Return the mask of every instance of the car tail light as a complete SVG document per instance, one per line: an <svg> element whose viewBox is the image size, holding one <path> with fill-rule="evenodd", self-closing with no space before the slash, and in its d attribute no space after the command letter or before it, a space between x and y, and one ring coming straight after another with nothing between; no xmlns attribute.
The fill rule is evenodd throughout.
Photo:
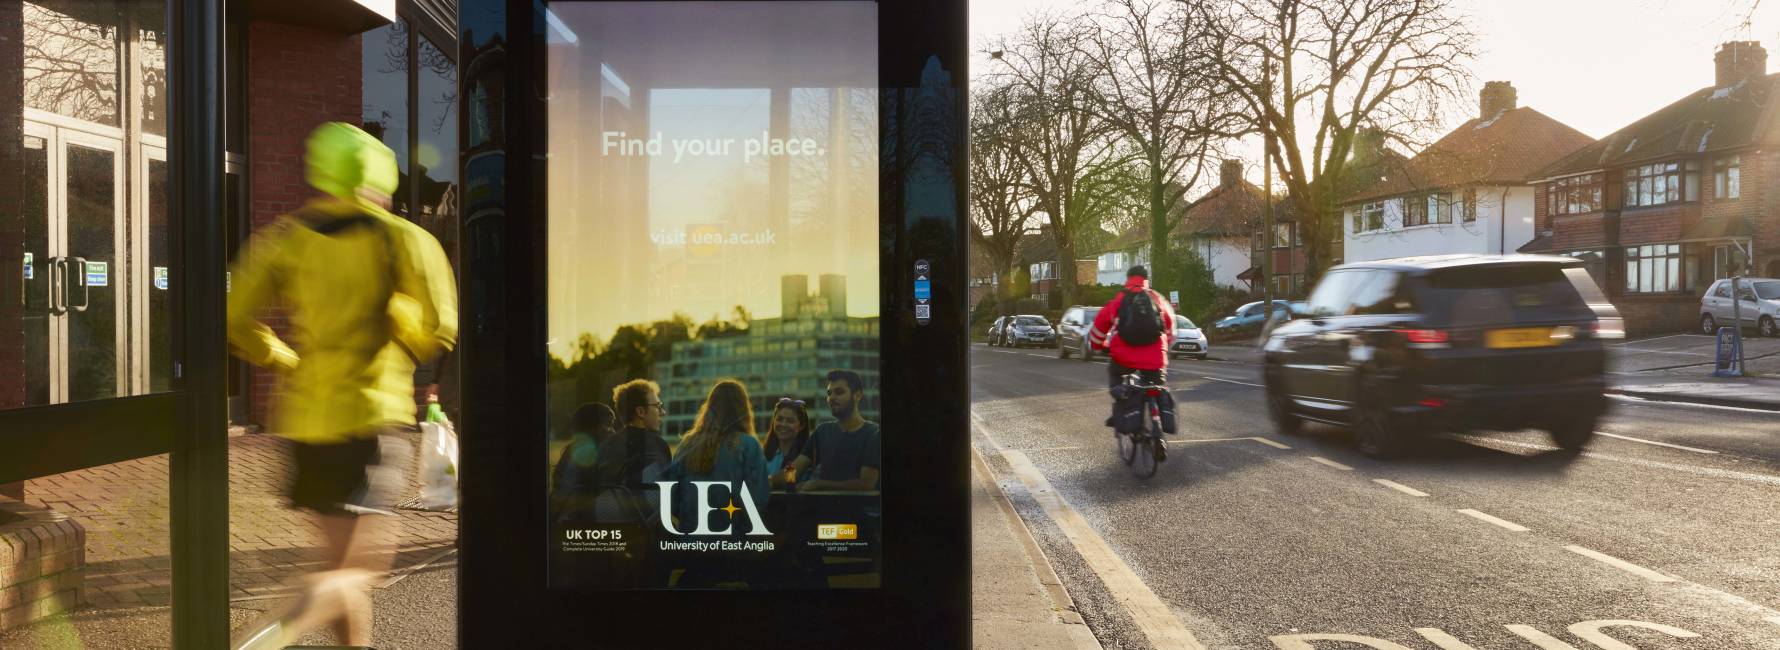
<svg viewBox="0 0 1780 650"><path fill-rule="evenodd" d="M1433 408L1440 408L1445 406L1444 400L1437 398L1425 398L1418 401L1420 405Z"/></svg>
<svg viewBox="0 0 1780 650"><path fill-rule="evenodd" d="M1601 318L1589 324L1584 330L1588 336L1597 339L1623 339L1625 335L1623 318Z"/></svg>
<svg viewBox="0 0 1780 650"><path fill-rule="evenodd" d="M1405 338L1410 347L1427 349L1438 348L1445 348L1450 346L1450 338L1447 331L1434 329L1401 329L1396 331Z"/></svg>

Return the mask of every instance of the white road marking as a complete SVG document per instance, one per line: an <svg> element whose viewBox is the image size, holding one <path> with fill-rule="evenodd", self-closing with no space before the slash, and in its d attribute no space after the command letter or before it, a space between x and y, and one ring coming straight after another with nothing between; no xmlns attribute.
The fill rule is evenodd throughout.
<svg viewBox="0 0 1780 650"><path fill-rule="evenodd" d="M1635 402L1653 406L1667 406L1725 410L1750 413L1772 415L1774 411L1767 409L1759 409L1687 402L1652 400L1640 397L1615 394L1609 394L1608 397L1619 400Z"/></svg>
<svg viewBox="0 0 1780 650"><path fill-rule="evenodd" d="M1473 646L1469 645L1438 628L1413 628L1413 630L1442 650L1476 650Z"/></svg>
<svg viewBox="0 0 1780 650"><path fill-rule="evenodd" d="M1102 580L1109 592L1122 604L1154 647L1205 650L1190 631L1177 619L1169 608L1130 568L1093 529L1089 523L1060 497L1026 455L1018 450L1002 450L1002 454L1027 490L1063 532L1087 564Z"/></svg>
<svg viewBox="0 0 1780 650"><path fill-rule="evenodd" d="M1601 431L1597 431L1596 434L1624 440L1682 450L1707 454L1718 454L1721 452L1716 451L1667 443L1656 441L1648 440Z"/></svg>
<svg viewBox="0 0 1780 650"><path fill-rule="evenodd" d="M1503 528L1515 532L1528 532L1530 529L1515 523L1472 509L1459 509L1458 512Z"/></svg>
<svg viewBox="0 0 1780 650"><path fill-rule="evenodd" d="M1780 616L1769 616L1765 620L1776 625L1780 625Z"/></svg>
<svg viewBox="0 0 1780 650"><path fill-rule="evenodd" d="M1374 482L1397 491L1416 497L1426 497L1430 496L1429 494L1386 479L1373 479Z"/></svg>
<svg viewBox="0 0 1780 650"><path fill-rule="evenodd" d="M1260 443L1280 449L1292 449L1292 447L1265 437L1257 437L1248 438Z"/></svg>
<svg viewBox="0 0 1780 650"><path fill-rule="evenodd" d="M1200 378L1209 380L1255 387L1265 387L1261 384L1233 380L1207 376L1203 376Z"/></svg>
<svg viewBox="0 0 1780 650"><path fill-rule="evenodd" d="M1589 642L1604 650L1637 650L1637 648L1607 635L1601 629L1607 627L1635 627L1660 632L1676 638L1696 638L1701 635L1688 630L1667 625L1634 620L1625 620L1597 620L1580 622L1572 625L1567 628L1572 634Z"/></svg>
<svg viewBox="0 0 1780 650"><path fill-rule="evenodd" d="M1358 644L1377 650L1412 650L1407 647L1391 641L1368 636L1349 634L1295 634L1291 635L1278 635L1267 637L1281 650L1318 650L1312 641L1333 641Z"/></svg>
<svg viewBox="0 0 1780 650"><path fill-rule="evenodd" d="M1675 582L1679 579L1631 563L1609 555L1583 547L1574 545L1564 546L1565 549L1644 578L1653 582Z"/></svg>
<svg viewBox="0 0 1780 650"><path fill-rule="evenodd" d="M1563 641L1557 639L1537 629L1527 625L1507 625L1506 628L1511 632L1527 640L1542 650L1579 650L1573 646Z"/></svg>
<svg viewBox="0 0 1780 650"><path fill-rule="evenodd" d="M1027 356L1037 357L1042 358L1052 358L1052 355L1047 355L1032 353L1023 353Z"/></svg>
<svg viewBox="0 0 1780 650"><path fill-rule="evenodd" d="M1352 467L1318 456L1313 456L1309 458L1311 460L1336 469L1346 471L1353 471Z"/></svg>

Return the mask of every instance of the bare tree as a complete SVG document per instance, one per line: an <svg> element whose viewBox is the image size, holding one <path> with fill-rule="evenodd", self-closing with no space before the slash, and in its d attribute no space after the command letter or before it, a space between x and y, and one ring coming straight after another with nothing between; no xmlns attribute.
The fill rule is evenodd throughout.
<svg viewBox="0 0 1780 650"><path fill-rule="evenodd" d="M1028 185L1023 182L1024 169L1014 149L1025 141L1016 133L1022 125L1014 111L1010 89L1004 86L989 85L976 90L970 120L970 158L969 177L972 226L970 230L971 243L984 251L998 276L1003 279L997 288L1009 289L1016 248L1021 238L1032 231L1029 224L1038 207Z"/></svg>
<svg viewBox="0 0 1780 650"><path fill-rule="evenodd" d="M1328 264L1340 220L1336 207L1342 195L1354 191L1359 170L1352 164L1356 132L1375 127L1389 140L1415 150L1419 140L1441 124L1448 105L1468 95L1471 77L1465 66L1474 56L1475 33L1451 0L1195 0L1190 4L1202 27L1218 89L1239 103L1245 127L1224 133L1239 138L1271 130L1279 143L1268 152L1296 210L1306 248L1308 281L1314 282Z"/></svg>
<svg viewBox="0 0 1780 650"><path fill-rule="evenodd" d="M1193 13L1174 0L1104 0L1092 17L1095 28L1078 45L1096 69L1095 84L1089 107L1130 148L1139 168L1139 181L1134 188L1142 199L1148 231L1152 279L1172 277L1168 252L1175 216L1188 190L1200 184L1218 134L1243 128L1229 108L1230 97L1212 91L1210 59L1197 50L1203 47Z"/></svg>
<svg viewBox="0 0 1780 650"><path fill-rule="evenodd" d="M1010 89L1014 110L1024 127L1018 131L1020 141L1014 150L1023 170L1022 182L1050 222L1050 233L1056 245L1064 303L1075 303L1077 238L1088 229L1100 227L1095 211L1100 204L1092 193L1077 196L1084 186L1093 184L1092 176L1117 170L1118 142L1108 137L1110 129L1087 108L1091 100L1094 72L1092 61L1074 44L1084 37L1089 25L1054 13L1029 15L1013 38L1002 38L989 55L1000 62L992 67L990 78Z"/></svg>

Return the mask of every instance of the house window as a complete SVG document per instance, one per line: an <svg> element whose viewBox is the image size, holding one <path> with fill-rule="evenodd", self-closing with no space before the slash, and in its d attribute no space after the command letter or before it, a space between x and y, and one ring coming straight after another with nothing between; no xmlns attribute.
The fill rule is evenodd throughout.
<svg viewBox="0 0 1780 650"><path fill-rule="evenodd" d="M1548 187L1548 214L1580 214L1598 211L1602 206L1602 175L1597 173L1560 179L1551 183Z"/></svg>
<svg viewBox="0 0 1780 650"><path fill-rule="evenodd" d="M1625 170L1624 191L1624 204L1629 207L1662 205L1697 198L1697 161L1647 164Z"/></svg>
<svg viewBox="0 0 1780 650"><path fill-rule="evenodd" d="M1606 261L1605 250L1593 249L1595 250L1577 250L1563 252L1561 255L1585 261L1585 267L1597 286L1606 286Z"/></svg>
<svg viewBox="0 0 1780 650"><path fill-rule="evenodd" d="M1418 196L1412 196L1403 198L1403 227L1410 227L1428 224L1429 204L1428 197Z"/></svg>
<svg viewBox="0 0 1780 650"><path fill-rule="evenodd" d="M1477 201L1475 189L1466 189L1463 195L1461 210L1461 217L1464 222L1474 222L1477 218Z"/></svg>
<svg viewBox="0 0 1780 650"><path fill-rule="evenodd" d="M1631 293L1675 292L1681 289L1681 246L1677 244L1660 244L1625 248L1626 268L1626 292Z"/></svg>
<svg viewBox="0 0 1780 650"><path fill-rule="evenodd" d="M1283 223L1279 224L1274 224L1274 235L1273 248L1287 248L1292 245L1294 230L1295 223Z"/></svg>
<svg viewBox="0 0 1780 650"><path fill-rule="evenodd" d="M1715 189L1714 198L1721 199L1735 199L1740 197L1740 156L1729 156L1715 161Z"/></svg>
<svg viewBox="0 0 1780 650"><path fill-rule="evenodd" d="M1356 232L1366 232L1382 230L1384 226L1384 202L1375 202L1363 204L1360 219L1356 228Z"/></svg>

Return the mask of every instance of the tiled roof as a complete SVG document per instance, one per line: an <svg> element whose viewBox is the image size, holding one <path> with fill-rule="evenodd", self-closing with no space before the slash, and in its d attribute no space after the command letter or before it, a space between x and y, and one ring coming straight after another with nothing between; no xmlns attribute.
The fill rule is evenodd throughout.
<svg viewBox="0 0 1780 650"><path fill-rule="evenodd" d="M1594 142L1588 136L1529 107L1520 107L1469 120L1426 148L1393 173L1385 173L1386 178L1346 197L1342 203L1352 203L1434 189L1480 184L1521 184L1542 177L1541 172L1548 164Z"/></svg>
<svg viewBox="0 0 1780 650"><path fill-rule="evenodd" d="M1780 95L1780 73L1751 78L1729 86L1700 89L1640 119L1597 142L1561 158L1542 170L1539 177L1546 178L1590 171L1605 167L1649 160L1682 153L1697 153L1780 141L1780 102L1772 101Z"/></svg>

